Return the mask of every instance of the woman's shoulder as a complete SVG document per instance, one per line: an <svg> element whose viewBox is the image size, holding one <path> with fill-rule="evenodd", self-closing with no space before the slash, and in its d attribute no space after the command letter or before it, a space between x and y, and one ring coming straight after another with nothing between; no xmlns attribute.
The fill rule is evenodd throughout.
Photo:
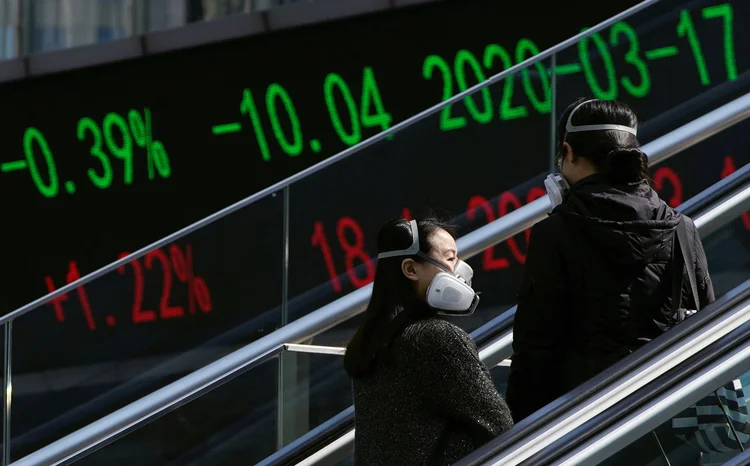
<svg viewBox="0 0 750 466"><path fill-rule="evenodd" d="M446 320L439 317L431 317L419 320L410 324L405 328L404 335L413 338L425 338L451 336L455 334L468 336L465 331L456 325Z"/></svg>
<svg viewBox="0 0 750 466"><path fill-rule="evenodd" d="M402 346L410 347L423 350L428 349L434 350L448 346L458 344L462 346L467 345L471 348L475 348L473 341L465 331L456 325L443 319L436 317L423 319L406 326L399 339Z"/></svg>

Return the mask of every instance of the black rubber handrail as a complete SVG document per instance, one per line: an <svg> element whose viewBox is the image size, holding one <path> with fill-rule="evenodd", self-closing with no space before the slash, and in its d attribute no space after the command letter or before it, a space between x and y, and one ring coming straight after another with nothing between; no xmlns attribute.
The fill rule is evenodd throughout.
<svg viewBox="0 0 750 466"><path fill-rule="evenodd" d="M723 295L715 302L689 319L651 341L638 351L633 353L567 394L559 398L517 424L514 428L483 446L456 464L462 466L472 466L482 464L542 429L551 422L564 417L567 412L615 384L649 362L657 355L665 352L693 334L699 333L701 329L722 318L725 314L750 296L750 280Z"/></svg>
<svg viewBox="0 0 750 466"><path fill-rule="evenodd" d="M740 347L747 344L750 331L750 322L746 322L700 352L646 385L608 410L603 415L598 416L574 430L563 438L551 444L525 461L523 466L541 466L555 463L570 452L574 451L600 433L607 431L634 411L694 378L705 370L715 366ZM750 279L743 284L738 286L750 290ZM721 311L730 312L735 305ZM750 296L746 291L745 296Z"/></svg>

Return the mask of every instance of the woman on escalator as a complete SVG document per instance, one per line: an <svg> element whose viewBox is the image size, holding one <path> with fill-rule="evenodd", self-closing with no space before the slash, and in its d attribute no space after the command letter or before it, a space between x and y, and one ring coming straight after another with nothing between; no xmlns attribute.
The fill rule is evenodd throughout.
<svg viewBox="0 0 750 466"><path fill-rule="evenodd" d="M360 327L347 347L344 363L346 371L352 377L356 421L355 462L359 465L442 465L452 464L479 446L510 428L512 421L507 405L498 393L485 366L480 360L474 343L462 329L442 319L440 315L470 315L479 300L470 285L473 273L470 267L458 259L454 236L448 226L432 219L408 222L402 218L387 222L378 235L379 256L372 296Z"/></svg>
<svg viewBox="0 0 750 466"><path fill-rule="evenodd" d="M579 385L674 326L678 320L672 309L672 245L682 218L692 256L683 262L694 267L700 303L695 303L687 277L682 282L682 308L698 310L715 300L702 244L692 221L670 208L649 185L648 158L640 149L636 135L638 120L630 108L620 102L581 99L567 108L558 122L558 165L561 173L546 182L550 198L557 206L550 216L533 226L514 324L514 349L507 393L508 403L517 422Z"/></svg>

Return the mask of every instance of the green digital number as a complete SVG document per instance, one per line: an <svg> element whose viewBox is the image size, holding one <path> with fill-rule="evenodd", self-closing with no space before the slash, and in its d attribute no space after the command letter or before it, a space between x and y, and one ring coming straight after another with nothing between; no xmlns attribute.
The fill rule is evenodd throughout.
<svg viewBox="0 0 750 466"><path fill-rule="evenodd" d="M303 140L298 115L290 97L286 90L279 84L273 83L268 88L266 94L266 105L273 132L281 148L290 156L297 156L302 152L303 146ZM289 119L292 131L292 141L290 142L285 133L280 122L278 114L278 101L281 101Z"/></svg>
<svg viewBox="0 0 750 466"><path fill-rule="evenodd" d="M432 80L436 68L441 71L443 82L443 91L442 102L450 99L453 95L453 80L450 68L443 58L437 55L430 55L425 60L423 64L423 78ZM452 104L442 108L440 122L440 129L443 131L449 131L462 128L467 125L467 121L465 117L455 117L451 116Z"/></svg>
<svg viewBox="0 0 750 466"><path fill-rule="evenodd" d="M538 62L533 65L536 69L539 75L544 95L542 99L538 98L531 79L529 67L524 68L521 72L523 85L526 94L535 109L541 114L547 114L551 112L551 87L547 69L546 69L542 62ZM540 53L539 49L533 41L524 38L518 41L516 49L516 62L520 63L528 58L526 55L530 53L529 57L532 57Z"/></svg>
<svg viewBox="0 0 750 466"><path fill-rule="evenodd" d="M123 117L116 113L108 113L105 117L103 123L103 132L105 144L113 156L124 161L124 184L131 184L133 180L133 155L132 140L128 125ZM111 130L116 127L121 132L122 138L122 145L117 144Z"/></svg>
<svg viewBox="0 0 750 466"><path fill-rule="evenodd" d="M324 84L324 94L330 117L335 130L343 142L350 146L354 145L361 141L362 135L361 125L355 101L348 86L341 76L335 73L331 73L327 75ZM335 100L334 93L334 89L338 89L343 98L350 117L351 131L348 133L342 122Z"/></svg>
<svg viewBox="0 0 750 466"><path fill-rule="evenodd" d="M612 46L618 46L620 36L624 35L629 44L629 49L625 56L625 62L634 66L638 72L640 77L638 86L634 84L630 77L624 76L620 81L626 91L635 97L642 98L649 94L651 87L651 82L649 70L647 65L641 57L640 52L640 45L636 31L628 24L624 22L618 22L612 28L610 32L610 42Z"/></svg>
<svg viewBox="0 0 750 466"><path fill-rule="evenodd" d="M527 107L523 106L512 107L512 100L514 88L515 76L508 76L504 81L503 96L500 107L500 116L501 120L509 120L526 117L528 113ZM500 58L503 70L506 70L512 66L512 61L510 56L504 48L496 44L490 44L485 49L483 59L484 67L492 70L495 58Z"/></svg>
<svg viewBox="0 0 750 466"><path fill-rule="evenodd" d="M466 64L470 66L478 82L483 82L487 79L476 57L469 50L460 50L456 56L454 64L457 85L460 93L468 89L466 74ZM464 103L469 113L475 121L481 124L489 123L493 117L493 105L489 89L485 86L480 92L482 96L483 106L483 110L479 110L472 95L464 98Z"/></svg>
<svg viewBox="0 0 750 466"><path fill-rule="evenodd" d="M270 160L270 150L268 144L262 125L257 107L252 93L250 89L243 89L243 96L240 105L240 113L249 117L256 136L256 140L259 146L262 158L265 162Z"/></svg>
<svg viewBox="0 0 750 466"><path fill-rule="evenodd" d="M734 40L733 8L731 4L726 3L720 5L704 8L702 12L704 19L710 19L723 18L725 67L727 72L727 76L728 80L737 80L737 69L735 53Z"/></svg>
<svg viewBox="0 0 750 466"><path fill-rule="evenodd" d="M86 137L86 131L91 132L93 139L93 143L90 150L90 155L98 159L102 166L102 173L100 176L92 167L87 172L90 179L95 186L101 189L105 189L111 186L113 178L113 172L110 160L102 150L102 134L97 124L90 117L84 117L79 120L77 127L77 137L79 141L83 142Z"/></svg>
<svg viewBox="0 0 750 466"><path fill-rule="evenodd" d="M59 188L59 181L55 162L46 140L42 133L37 129L33 127L28 127L24 133L23 142L24 152L27 163L32 179L40 194L48 198L54 197L58 194ZM47 166L49 180L48 184L44 182L34 156L34 141L39 146Z"/></svg>
<svg viewBox="0 0 750 466"><path fill-rule="evenodd" d="M687 38L692 51L702 85L707 86L711 83L708 71L700 42L698 38L692 18L688 10L681 10L680 21L677 27L677 31L680 38Z"/></svg>
<svg viewBox="0 0 750 466"><path fill-rule="evenodd" d="M578 48L579 58L581 62L586 80L595 97L602 100L613 100L617 98L618 94L618 89L615 70L613 60L608 48L607 44L602 38L600 34L597 33L582 39L578 42ZM602 88L593 70L589 55L589 40L593 40L594 44L599 52L601 56L606 72L607 78L607 89ZM582 32L588 29L584 28Z"/></svg>
<svg viewBox="0 0 750 466"><path fill-rule="evenodd" d="M373 71L371 67L365 67L363 73L363 79L361 105L360 115L363 127L379 127L383 130L389 129L392 118L391 114L385 111L383 101Z"/></svg>

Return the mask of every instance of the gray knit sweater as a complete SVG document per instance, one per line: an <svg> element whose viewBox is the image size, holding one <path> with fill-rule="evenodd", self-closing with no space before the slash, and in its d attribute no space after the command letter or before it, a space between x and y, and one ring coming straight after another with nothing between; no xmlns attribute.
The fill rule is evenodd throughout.
<svg viewBox="0 0 750 466"><path fill-rule="evenodd" d="M431 465L445 465L453 463L481 445L512 427L513 423L508 407L497 391L484 364L479 359L475 344L462 329L442 319L431 318L409 325L393 343L392 363L381 365L373 376L353 381L356 424L355 462L358 466Z"/></svg>

